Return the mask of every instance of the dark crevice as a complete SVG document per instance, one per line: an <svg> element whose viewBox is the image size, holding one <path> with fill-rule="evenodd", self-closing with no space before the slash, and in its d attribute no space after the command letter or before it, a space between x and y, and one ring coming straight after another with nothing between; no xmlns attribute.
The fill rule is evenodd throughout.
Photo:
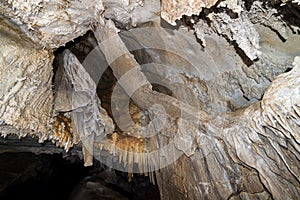
<svg viewBox="0 0 300 200"><path fill-rule="evenodd" d="M267 191L270 196L271 199L274 200L275 200L272 194L263 183L261 179L261 177L258 171L257 170L258 169L254 169L257 171L258 175L258 178L260 182L265 190L266 191Z"/></svg>
<svg viewBox="0 0 300 200"><path fill-rule="evenodd" d="M286 67L288 68L283 72L285 73L289 72L294 68L290 67Z"/></svg>
<svg viewBox="0 0 300 200"><path fill-rule="evenodd" d="M272 194L263 183L261 179L259 171L255 168L240 160L240 163L236 163L239 165L248 169L255 171L257 175L257 177L260 183L264 190L265 191L266 191L271 198L273 200L275 199L273 198Z"/></svg>
<svg viewBox="0 0 300 200"><path fill-rule="evenodd" d="M244 1L244 4L247 11L251 11L250 10L253 4L254 0L246 0L248 1Z"/></svg>
<svg viewBox="0 0 300 200"><path fill-rule="evenodd" d="M288 2L284 5L281 5L281 2L277 3L267 2L269 3L265 3L272 8L274 8L278 11L278 15L282 16L283 21L284 21L289 25L291 25L299 27L300 25L300 6L295 4L295 3Z"/></svg>
<svg viewBox="0 0 300 200"><path fill-rule="evenodd" d="M278 37L282 42L286 42L288 40L286 39L281 35L279 31L270 26L265 26L267 27L273 31Z"/></svg>
<svg viewBox="0 0 300 200"><path fill-rule="evenodd" d="M253 61L248 57L245 53L238 45L235 41L232 41L232 42L228 40L227 40L235 49L237 53L241 58L244 64L248 66L248 67L252 65L253 65L254 61L255 61L259 60L257 59Z"/></svg>
<svg viewBox="0 0 300 200"><path fill-rule="evenodd" d="M202 52L203 51L204 53L205 50L204 41L202 41L202 40L198 38L196 33L194 33L194 36L197 43L200 44Z"/></svg>

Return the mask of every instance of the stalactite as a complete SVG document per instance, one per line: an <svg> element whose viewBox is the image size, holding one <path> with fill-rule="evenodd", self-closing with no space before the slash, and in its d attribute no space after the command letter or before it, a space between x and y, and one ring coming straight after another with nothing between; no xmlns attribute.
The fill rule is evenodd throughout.
<svg viewBox="0 0 300 200"><path fill-rule="evenodd" d="M147 175L154 182L157 178L163 198L217 199L254 198L294 199L299 196L299 169L300 147L299 126L300 110L299 79L298 34L298 19L294 17L288 21L281 9L286 5L297 13L299 1L269 1L264 4L257 1L201 1L193 0L181 1L163 0L160 9L144 10L143 5L152 6L142 1L104 1L91 1L88 9L85 5L88 1L57 1L53 2L8 0L0 3L0 22L6 25L6 17L17 24L7 26L0 24L0 43L6 47L1 50L0 63L4 63L0 75L2 82L0 93L0 130L2 137L13 133L23 138L27 135L36 136L42 141L49 139L68 150L75 144L82 147L85 166L93 165L93 157L101 160L102 152L109 161L110 166L128 172L129 182L135 172ZM117 123L113 111L106 110L110 105L103 106L97 94L97 84L85 67L84 56L79 59L67 48L63 53L58 55L61 68L56 72L54 101L51 84L53 51L89 30L94 33L96 40L92 47L98 45L104 56L103 63L108 64L120 86L130 98L128 115L119 114L127 129ZM153 21L151 29L142 29L148 17L157 20L157 14L173 25L183 25L166 30L161 27L166 22ZM170 86L171 94L158 89L151 83L161 79ZM148 14L140 18L136 14L138 8ZM193 36L193 30L202 41L201 47ZM147 68L144 60L155 63L152 69ZM135 30L120 33L119 29ZM183 95L187 102L179 101ZM151 2L160 6L159 1ZM295 57L293 65L291 57ZM161 67L167 63L167 68Z"/></svg>

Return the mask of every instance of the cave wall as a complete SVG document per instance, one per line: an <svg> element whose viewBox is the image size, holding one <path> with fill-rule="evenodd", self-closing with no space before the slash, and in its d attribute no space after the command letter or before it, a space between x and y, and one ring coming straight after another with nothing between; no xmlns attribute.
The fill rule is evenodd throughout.
<svg viewBox="0 0 300 200"><path fill-rule="evenodd" d="M53 52L41 49L36 49L34 45L30 39L26 37L24 33L20 32L17 26L7 21L2 19L1 22L0 32L1 36L1 58L0 62L1 70L1 101L0 105L1 127L1 132L2 136L14 133L22 137L26 136L26 134L39 137L41 142L48 138L49 132L51 131L52 109L53 101L52 80L53 72L52 70Z"/></svg>
<svg viewBox="0 0 300 200"><path fill-rule="evenodd" d="M4 1L0 3L1 20L0 37L2 59L0 63L2 68L0 75L2 79L0 113L2 137L13 133L21 137L28 135L37 136L40 142L49 139L68 150L73 146L83 147L85 165L91 165L94 157L100 161L104 151L109 166L116 168L122 164L128 173L137 172L154 177L153 170L163 199L269 199L296 199L299 195L299 71L299 2L295 1L220 1L179 1L163 0L160 6L159 1L124 1L89 1L90 8L86 8L87 1ZM131 116L120 112L128 108L126 96L124 108L117 110L123 125L118 124L109 111L104 109L96 94L97 76L89 71L98 69L102 72L109 66L125 96L129 95L142 115L137 115L138 120L144 116L152 123L156 136L144 137L145 127L142 122L131 122ZM61 70L56 71L61 81L54 81L56 92L55 100L52 86L53 72L52 68L53 52L59 48L55 55L63 61L54 64ZM76 40L90 30L92 36L86 36L88 47ZM154 148L159 153L153 157L148 152ZM116 102L111 109L119 109L122 102ZM161 129L161 119L165 120L165 128ZM71 102L69 92L77 98ZM163 86L168 89L156 88L154 84ZM76 49L69 41L75 39ZM168 147L172 148L165 150L160 147ZM121 131L116 128L127 127ZM61 104L58 109L57 102Z"/></svg>

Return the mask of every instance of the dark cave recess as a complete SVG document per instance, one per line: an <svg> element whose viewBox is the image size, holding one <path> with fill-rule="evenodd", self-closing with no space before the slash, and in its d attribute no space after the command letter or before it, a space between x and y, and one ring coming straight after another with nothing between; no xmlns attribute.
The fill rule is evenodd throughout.
<svg viewBox="0 0 300 200"><path fill-rule="evenodd" d="M63 158L61 154L42 154L38 155L26 152L12 153L7 152L0 154L0 200L21 199L41 199L48 200L59 199L63 200L68 199L72 200L87 199L145 199L149 200L156 199L160 199L157 186L150 183L149 178L144 176L135 175L132 181L128 182L126 173L118 172L104 166L97 162L91 167L83 167L83 161L76 156L71 156L66 159Z"/></svg>

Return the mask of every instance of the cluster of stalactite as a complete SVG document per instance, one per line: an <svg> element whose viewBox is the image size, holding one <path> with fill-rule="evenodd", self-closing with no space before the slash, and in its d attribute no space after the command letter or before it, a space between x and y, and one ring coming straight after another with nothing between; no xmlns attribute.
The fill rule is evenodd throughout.
<svg viewBox="0 0 300 200"><path fill-rule="evenodd" d="M51 139L60 147L64 147L64 148L67 152L73 145L73 136L72 132L71 119L63 114L64 113L59 113L59 115L55 117L55 120L53 124L55 130L51 136L50 134L50 139Z"/></svg>
<svg viewBox="0 0 300 200"><path fill-rule="evenodd" d="M269 197L276 199L292 199L299 196L300 131L299 90L299 20L296 16L299 9L299 1L215 1L199 1L195 0L179 1L165 0L161 1L104 1L59 1L55 3L36 0L27 1L14 0L0 2L0 43L7 47L2 50L0 78L3 82L0 91L0 131L3 136L14 133L20 137L28 135L38 137L40 142L49 139L67 151L74 145L82 146L85 166L93 165L93 157L101 160L106 151L111 156L106 156L111 166L129 173L130 180L132 173L144 173L154 179L153 171L157 171L156 175L163 198L171 190L170 198L174 197L198 199ZM130 116L114 112L110 100L101 97L101 91L97 92L97 75L106 68L110 69L118 84L130 98L129 107ZM58 50L55 55L58 63L53 91L52 82L54 50L88 31L94 37L90 45L83 49L88 56L76 55L69 46ZM156 90L153 83L161 79L173 95ZM143 137L152 119L155 136ZM160 21L160 16L175 27L167 30L165 22ZM105 95L109 96L113 89L108 82ZM121 128L128 121L134 122L125 129ZM146 66L150 60L155 65L151 69ZM163 129L159 129L160 121L165 121ZM248 185L248 178L255 183ZM165 117L155 121L163 113ZM98 65L102 67L89 70Z"/></svg>

